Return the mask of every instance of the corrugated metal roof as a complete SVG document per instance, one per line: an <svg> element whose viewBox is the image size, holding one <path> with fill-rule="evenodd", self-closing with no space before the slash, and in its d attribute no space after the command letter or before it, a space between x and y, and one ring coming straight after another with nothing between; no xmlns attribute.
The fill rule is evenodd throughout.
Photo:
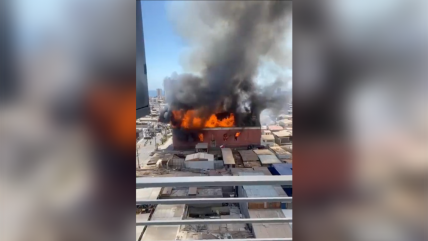
<svg viewBox="0 0 428 241"><path fill-rule="evenodd" d="M267 164L282 163L275 155L259 155L260 162L263 164Z"/></svg>
<svg viewBox="0 0 428 241"><path fill-rule="evenodd" d="M256 153L258 155L274 155L270 150L266 149L256 149L258 150L253 150L255 154Z"/></svg>
<svg viewBox="0 0 428 241"><path fill-rule="evenodd" d="M274 186L262 185L247 185L243 187L248 198L249 197L277 197L278 195L277 191L272 187ZM239 172L239 176L264 176L264 172Z"/></svg>
<svg viewBox="0 0 428 241"><path fill-rule="evenodd" d="M222 153L223 159L225 165L233 165L235 164L235 160L233 156L232 150L229 148L223 148L221 149Z"/></svg>
<svg viewBox="0 0 428 241"><path fill-rule="evenodd" d="M281 163L279 164L273 164L272 167L281 175L292 175L292 164L286 163Z"/></svg>
<svg viewBox="0 0 428 241"><path fill-rule="evenodd" d="M277 192L272 186L261 185L259 186L243 186L244 189L246 193L247 197L278 197L278 193Z"/></svg>
<svg viewBox="0 0 428 241"><path fill-rule="evenodd" d="M214 155L206 153L199 152L201 153L196 153L188 155L186 157L185 161L197 160L200 159L204 160L213 161L214 159Z"/></svg>
<svg viewBox="0 0 428 241"><path fill-rule="evenodd" d="M287 151L280 147L276 146L273 146L269 148L276 154L278 158L282 159L287 158L291 159L292 156L291 153Z"/></svg>
<svg viewBox="0 0 428 241"><path fill-rule="evenodd" d="M246 161L258 161L259 159L256 153L252 150L240 150L239 152L243 161L245 162Z"/></svg>
<svg viewBox="0 0 428 241"><path fill-rule="evenodd" d="M252 224L253 230L256 238L292 238L292 230L289 224L279 223L256 223ZM286 218L281 209L248 209L250 218Z"/></svg>

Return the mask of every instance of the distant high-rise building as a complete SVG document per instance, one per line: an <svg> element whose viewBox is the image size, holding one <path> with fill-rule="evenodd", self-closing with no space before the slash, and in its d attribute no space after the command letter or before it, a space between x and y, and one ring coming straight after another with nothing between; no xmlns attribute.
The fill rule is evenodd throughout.
<svg viewBox="0 0 428 241"><path fill-rule="evenodd" d="M170 95L169 91L170 92L172 81L173 80L169 78L165 78L164 81L163 86L164 84L164 93L166 102L170 101L168 96Z"/></svg>
<svg viewBox="0 0 428 241"><path fill-rule="evenodd" d="M157 89L157 97L162 97L162 89Z"/></svg>

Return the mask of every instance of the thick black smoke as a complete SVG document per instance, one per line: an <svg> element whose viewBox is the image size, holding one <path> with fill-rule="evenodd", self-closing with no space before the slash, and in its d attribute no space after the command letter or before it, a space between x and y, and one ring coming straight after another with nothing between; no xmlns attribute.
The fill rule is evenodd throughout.
<svg viewBox="0 0 428 241"><path fill-rule="evenodd" d="M234 113L238 118L238 125L245 125L250 122L251 117L245 117L242 113L258 117L261 110L268 108L282 108L286 100L284 95L274 95L275 89L284 85L289 79L279 78L270 88L262 88L254 83L262 60L273 62L286 68L291 68L287 61L292 55L284 51L284 41L287 31L290 27L291 13L291 2L285 1L213 1L207 2L193 1L185 4L181 3L171 8L170 15L176 25L178 33L187 41L192 48L183 63L184 67L200 75L189 74L173 75L165 80L169 107L160 117L161 121L169 122L171 115L169 110L184 109L196 109L201 117L208 118L211 114L225 112Z"/></svg>

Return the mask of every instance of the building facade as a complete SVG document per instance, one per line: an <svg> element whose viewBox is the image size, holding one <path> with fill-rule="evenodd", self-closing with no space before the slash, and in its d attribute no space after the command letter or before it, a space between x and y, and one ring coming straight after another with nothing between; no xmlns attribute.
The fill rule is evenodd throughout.
<svg viewBox="0 0 428 241"><path fill-rule="evenodd" d="M186 134L181 130L173 130L173 146L175 150L179 150L194 149L197 143L208 143L208 148L233 147L246 147L250 145L260 145L261 139L261 127L248 127L244 128L240 127L232 127L230 128L208 128L200 130L196 133L192 133ZM202 134L202 139L197 137Z"/></svg>

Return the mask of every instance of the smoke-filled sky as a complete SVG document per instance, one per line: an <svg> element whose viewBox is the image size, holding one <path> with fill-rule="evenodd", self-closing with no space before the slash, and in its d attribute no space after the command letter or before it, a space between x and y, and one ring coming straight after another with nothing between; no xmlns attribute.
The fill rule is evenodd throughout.
<svg viewBox="0 0 428 241"><path fill-rule="evenodd" d="M166 92L171 109L197 110L199 116L204 119L215 113L240 113L245 112L258 116L263 109L273 109L277 112L281 110L287 102L287 96L280 94L275 96L275 91L286 88L291 79L288 71L291 69L291 49L287 47L286 39L291 37L291 2L281 1L253 1L213 2L191 1L193 2L172 2L167 5L168 18L173 24L175 30L188 46L186 50L180 57L180 62L186 74L173 74L167 77L171 83Z"/></svg>
<svg viewBox="0 0 428 241"><path fill-rule="evenodd" d="M190 18L182 19L177 21L180 12L189 5L193 5L194 1L182 2L184 1L171 1L167 2L163 1L143 1L142 6L146 53L146 58L148 66L148 79L149 89L163 88L163 79L175 72L179 74L186 73L195 73L197 69L190 68L186 60L189 52L192 48L194 42L189 39L182 30L183 24L187 24L185 21L189 21ZM283 75L288 76L292 75L291 67L282 66L279 68L270 61L267 61L260 67L257 79L263 82L268 81L274 82L278 69ZM291 50L291 28L286 30L289 36L284 43L285 47ZM189 24L200 24L201 22L198 16L193 16L192 23ZM286 85L291 88L291 81ZM206 36L206 32L201 33Z"/></svg>

